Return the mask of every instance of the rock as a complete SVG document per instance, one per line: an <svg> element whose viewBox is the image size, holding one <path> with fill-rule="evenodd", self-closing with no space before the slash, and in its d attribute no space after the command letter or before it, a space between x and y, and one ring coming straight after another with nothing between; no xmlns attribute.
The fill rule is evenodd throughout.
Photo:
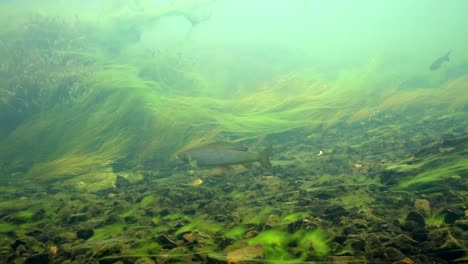
<svg viewBox="0 0 468 264"><path fill-rule="evenodd" d="M92 250L93 259L99 259L105 257L113 256L117 256L121 254L124 250L126 246L120 243L112 242L108 242L110 243L100 244L95 246ZM112 262L106 262L101 260L98 262L87 262L89 261L83 262L85 261L76 263L98 263L102 264L113 263L113 264L123 260L119 260L117 257L116 259L112 259ZM86 251L85 251L78 255L82 256L86 254Z"/></svg>
<svg viewBox="0 0 468 264"><path fill-rule="evenodd" d="M396 248L406 255L411 254L412 250L416 247L420 247L420 243L407 235L400 235L393 237L387 244L387 246L392 246Z"/></svg>
<svg viewBox="0 0 468 264"><path fill-rule="evenodd" d="M405 256L400 250L399 250L393 247L386 247L384 250L384 255L386 260L395 261L400 260L406 257Z"/></svg>
<svg viewBox="0 0 468 264"><path fill-rule="evenodd" d="M428 200L424 199L416 199L415 202L414 207L416 211L426 216L430 215L431 210L430 203Z"/></svg>
<svg viewBox="0 0 468 264"><path fill-rule="evenodd" d="M248 239L256 236L258 233L256 230L251 230L249 231L244 234L244 238Z"/></svg>
<svg viewBox="0 0 468 264"><path fill-rule="evenodd" d="M424 227L425 225L425 221L423 217L418 213L414 211L412 211L407 215L406 219L406 223L407 222L411 221L420 226Z"/></svg>
<svg viewBox="0 0 468 264"><path fill-rule="evenodd" d="M94 235L94 231L91 229L80 229L76 231L77 238L80 238L86 240L90 238Z"/></svg>
<svg viewBox="0 0 468 264"><path fill-rule="evenodd" d="M326 193L319 193L314 196L318 199L324 200L328 200L335 197L334 195Z"/></svg>
<svg viewBox="0 0 468 264"><path fill-rule="evenodd" d="M197 241L197 237L196 236L192 231L186 231L188 232L184 232L177 235L177 239L179 240L183 240L186 244L189 244Z"/></svg>
<svg viewBox="0 0 468 264"><path fill-rule="evenodd" d="M196 238L192 232L191 232L184 234L182 237L184 241L188 243L192 243L192 242L196 241Z"/></svg>
<svg viewBox="0 0 468 264"><path fill-rule="evenodd" d="M41 247L42 245L42 243L32 237L24 236L26 237L21 237L15 240L11 246L13 250L18 251L18 250L21 246L22 250L22 251L26 251L31 250L34 248Z"/></svg>
<svg viewBox="0 0 468 264"><path fill-rule="evenodd" d="M365 242L363 240L357 239L348 239L345 243L345 244L349 244L351 247L352 248L357 251L364 251L365 247Z"/></svg>
<svg viewBox="0 0 468 264"><path fill-rule="evenodd" d="M368 221L367 221L363 219L353 219L352 222L353 225L358 228L366 228L368 225Z"/></svg>
<svg viewBox="0 0 468 264"><path fill-rule="evenodd" d="M69 218L68 223L73 224L84 222L89 218L89 214L87 213L79 213L69 216Z"/></svg>
<svg viewBox="0 0 468 264"><path fill-rule="evenodd" d="M115 183L116 188L121 189L119 188L124 188L128 187L132 185L130 181L124 177L119 175L117 175Z"/></svg>
<svg viewBox="0 0 468 264"><path fill-rule="evenodd" d="M447 204L447 200L443 193L437 192L433 193L431 193L427 195L427 198L430 202L433 208L439 208L444 206Z"/></svg>
<svg viewBox="0 0 468 264"><path fill-rule="evenodd" d="M459 219L463 217L463 212L460 210L455 210L447 209L444 218L444 222L448 224L452 224Z"/></svg>
<svg viewBox="0 0 468 264"><path fill-rule="evenodd" d="M437 249L436 253L439 257L444 259L450 261L450 262L456 259L463 257L465 254L465 250L466 250L460 242L454 237L449 232L443 245Z"/></svg>
<svg viewBox="0 0 468 264"><path fill-rule="evenodd" d="M423 217L418 213L414 211L413 211L409 213L408 214L404 225L402 228L407 231L411 233L411 235L415 240L420 241L426 241L427 239L427 231L425 228L425 221Z"/></svg>
<svg viewBox="0 0 468 264"><path fill-rule="evenodd" d="M156 238L156 242L157 242L165 249L172 249L177 247L178 246L176 242L175 242L171 239L165 235L163 233Z"/></svg>
<svg viewBox="0 0 468 264"><path fill-rule="evenodd" d="M48 264L49 262L49 258L48 254L36 254L38 255L34 255L27 258L24 263L27 264Z"/></svg>
<svg viewBox="0 0 468 264"><path fill-rule="evenodd" d="M342 216L347 216L350 214L349 211L338 205L329 205L324 211L324 219L325 217L328 221L329 220L337 219Z"/></svg>
<svg viewBox="0 0 468 264"><path fill-rule="evenodd" d="M227 263L233 263L231 264L240 263L249 263L256 259L260 259L263 258L263 246L260 244L256 244L258 245L244 247L227 253L227 258L226 256Z"/></svg>
<svg viewBox="0 0 468 264"><path fill-rule="evenodd" d="M457 226L463 229L464 230L468 230L468 219L461 219L457 220L453 223Z"/></svg>
<svg viewBox="0 0 468 264"><path fill-rule="evenodd" d="M27 236L36 237L40 236L43 232L42 230L36 229L32 229L27 232L26 233Z"/></svg>

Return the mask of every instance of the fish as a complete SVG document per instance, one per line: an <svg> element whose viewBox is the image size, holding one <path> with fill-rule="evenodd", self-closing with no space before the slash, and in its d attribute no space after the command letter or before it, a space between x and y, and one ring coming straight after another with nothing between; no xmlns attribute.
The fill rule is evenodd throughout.
<svg viewBox="0 0 468 264"><path fill-rule="evenodd" d="M219 142L208 143L191 148L177 154L176 158L184 161L196 166L218 166L241 165L247 168L251 168L253 162L258 162L271 173L272 166L269 157L272 151L272 146L267 147L263 150L259 152L250 152L247 147L239 143L233 142L221 141Z"/></svg>
<svg viewBox="0 0 468 264"><path fill-rule="evenodd" d="M440 68L444 62L448 62L450 60L449 56L451 52L452 51L448 51L444 56L438 58L434 61L433 62L430 66L430 70L434 71Z"/></svg>

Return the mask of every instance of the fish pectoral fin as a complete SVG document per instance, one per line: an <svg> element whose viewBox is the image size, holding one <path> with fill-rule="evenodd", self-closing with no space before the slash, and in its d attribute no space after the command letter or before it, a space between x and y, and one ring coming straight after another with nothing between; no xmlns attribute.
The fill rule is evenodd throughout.
<svg viewBox="0 0 468 264"><path fill-rule="evenodd" d="M189 165L193 167L198 168L198 165L196 161L191 160L190 162L189 160Z"/></svg>
<svg viewBox="0 0 468 264"><path fill-rule="evenodd" d="M252 163L251 162L249 163L242 163L241 165L247 169L249 169L249 171L252 167Z"/></svg>

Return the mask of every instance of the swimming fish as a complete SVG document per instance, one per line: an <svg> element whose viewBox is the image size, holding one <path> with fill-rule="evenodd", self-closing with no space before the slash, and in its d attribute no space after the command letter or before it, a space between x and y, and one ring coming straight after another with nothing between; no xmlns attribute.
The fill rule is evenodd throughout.
<svg viewBox="0 0 468 264"><path fill-rule="evenodd" d="M434 71L440 68L444 62L448 62L450 60L449 56L451 52L452 51L448 51L445 55L436 59L430 66L430 70Z"/></svg>
<svg viewBox="0 0 468 264"><path fill-rule="evenodd" d="M271 164L269 159L272 149L272 145L257 153L253 152L249 152L247 147L239 143L235 143L222 141L222 142L209 143L194 147L177 154L177 158L198 166L215 166L242 165L247 168L250 168L253 162L258 162L271 173Z"/></svg>

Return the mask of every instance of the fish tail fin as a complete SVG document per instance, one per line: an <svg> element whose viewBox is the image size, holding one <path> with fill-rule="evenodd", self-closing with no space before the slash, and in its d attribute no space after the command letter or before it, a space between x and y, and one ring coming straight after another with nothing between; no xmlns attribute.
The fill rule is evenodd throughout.
<svg viewBox="0 0 468 264"><path fill-rule="evenodd" d="M272 172L272 167L269 157L271 154L272 150L272 146L269 146L260 152L258 154L260 164L270 172Z"/></svg>
<svg viewBox="0 0 468 264"><path fill-rule="evenodd" d="M445 56L446 61L450 61L450 58L449 57L451 53L451 50L447 52Z"/></svg>

